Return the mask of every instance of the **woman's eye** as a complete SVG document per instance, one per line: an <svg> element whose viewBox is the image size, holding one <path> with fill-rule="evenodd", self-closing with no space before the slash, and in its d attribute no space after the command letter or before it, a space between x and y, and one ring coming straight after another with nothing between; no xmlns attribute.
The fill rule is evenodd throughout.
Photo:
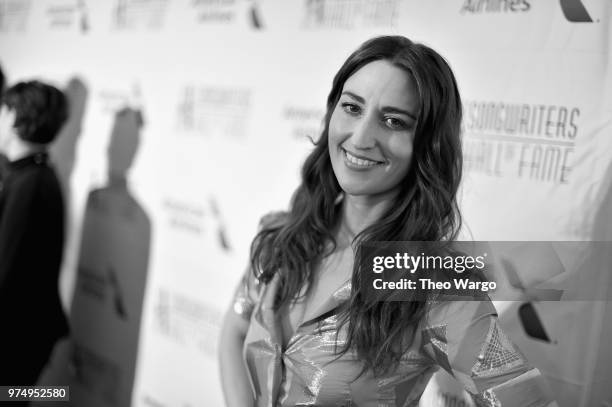
<svg viewBox="0 0 612 407"><path fill-rule="evenodd" d="M361 110L359 106L351 103L343 103L342 106L343 110L347 113L352 114L352 115L360 113Z"/></svg>
<svg viewBox="0 0 612 407"><path fill-rule="evenodd" d="M396 130L400 130L407 129L408 127L405 122L397 118L391 117L387 117L384 121L387 126L391 129Z"/></svg>

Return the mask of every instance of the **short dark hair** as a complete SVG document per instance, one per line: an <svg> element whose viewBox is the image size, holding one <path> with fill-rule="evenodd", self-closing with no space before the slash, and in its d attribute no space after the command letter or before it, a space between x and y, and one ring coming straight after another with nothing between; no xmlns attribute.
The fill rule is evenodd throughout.
<svg viewBox="0 0 612 407"><path fill-rule="evenodd" d="M53 86L37 81L21 82L9 88L2 97L2 103L16 112L14 127L22 140L34 143L47 144L54 140L68 117L68 102L63 92Z"/></svg>

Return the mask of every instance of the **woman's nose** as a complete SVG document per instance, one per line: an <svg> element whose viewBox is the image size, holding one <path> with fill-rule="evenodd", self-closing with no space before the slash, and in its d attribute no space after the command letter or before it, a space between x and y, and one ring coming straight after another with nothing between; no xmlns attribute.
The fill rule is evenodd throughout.
<svg viewBox="0 0 612 407"><path fill-rule="evenodd" d="M373 117L368 116L364 116L360 120L356 122L351 134L350 141L353 146L358 149L368 149L373 148L376 144L376 138L377 124Z"/></svg>

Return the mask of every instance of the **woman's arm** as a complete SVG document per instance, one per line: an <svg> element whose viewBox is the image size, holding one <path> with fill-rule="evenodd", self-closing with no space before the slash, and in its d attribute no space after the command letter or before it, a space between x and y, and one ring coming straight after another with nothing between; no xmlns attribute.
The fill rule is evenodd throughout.
<svg viewBox="0 0 612 407"><path fill-rule="evenodd" d="M236 290L232 303L224 318L221 331L219 348L220 368L222 385L227 407L255 407L255 400L247 368L244 362L243 355L244 342L250 323L251 316L258 300L260 286L251 269L248 268ZM286 214L282 212L273 212L266 215L260 220L259 229L280 224L284 221Z"/></svg>
<svg viewBox="0 0 612 407"><path fill-rule="evenodd" d="M243 344L249 325L249 321L243 315L239 315L234 309L233 304L226 313L224 318L220 336L219 352L220 364L221 381L227 407L247 407L254 406L254 398L246 368L243 359Z"/></svg>

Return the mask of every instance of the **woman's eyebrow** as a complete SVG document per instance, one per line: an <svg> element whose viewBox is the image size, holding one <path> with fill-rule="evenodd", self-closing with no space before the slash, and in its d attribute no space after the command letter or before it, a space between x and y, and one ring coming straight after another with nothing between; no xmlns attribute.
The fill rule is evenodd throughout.
<svg viewBox="0 0 612 407"><path fill-rule="evenodd" d="M415 120L416 122L417 118L417 115L413 113L406 110L395 107L389 106L388 107L384 107L380 110L384 113L396 113L403 114Z"/></svg>
<svg viewBox="0 0 612 407"><path fill-rule="evenodd" d="M346 91L342 92L342 95L347 95L359 102L363 104L365 104L365 99L362 97L350 91Z"/></svg>
<svg viewBox="0 0 612 407"><path fill-rule="evenodd" d="M396 113L405 115L411 118L416 121L418 116L416 114L406 110L391 106L388 106L381 109L382 113ZM365 104L365 99L357 94L351 91L345 91L341 94L346 95L354 99L360 103Z"/></svg>

